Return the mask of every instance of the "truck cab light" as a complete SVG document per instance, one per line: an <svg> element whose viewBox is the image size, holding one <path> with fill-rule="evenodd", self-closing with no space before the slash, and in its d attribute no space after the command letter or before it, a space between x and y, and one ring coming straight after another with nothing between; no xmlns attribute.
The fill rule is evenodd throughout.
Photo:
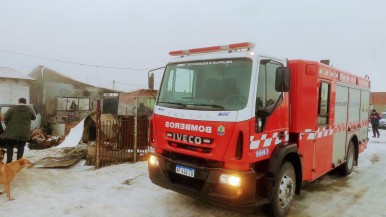
<svg viewBox="0 0 386 217"><path fill-rule="evenodd" d="M150 155L149 161L149 165L154 166L158 166L159 164L157 157L153 155Z"/></svg>
<svg viewBox="0 0 386 217"><path fill-rule="evenodd" d="M228 52L233 51L245 49L246 50L250 50L254 48L255 46L255 44L250 42L244 42L240 43L236 43L227 45L217 46L208 47L189 49L185 50L181 50L173 51L169 52L169 55L174 56L182 56L194 54L198 54L215 52L228 51Z"/></svg>
<svg viewBox="0 0 386 217"><path fill-rule="evenodd" d="M241 185L241 178L237 176L233 175L223 174L221 174L219 178L219 183L224 184L230 185L236 187L240 187Z"/></svg>

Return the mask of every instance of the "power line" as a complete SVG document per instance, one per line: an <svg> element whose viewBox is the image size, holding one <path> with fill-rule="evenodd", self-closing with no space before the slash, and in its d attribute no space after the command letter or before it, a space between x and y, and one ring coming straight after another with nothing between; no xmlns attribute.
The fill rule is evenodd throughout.
<svg viewBox="0 0 386 217"><path fill-rule="evenodd" d="M64 63L77 65L84 66L100 68L114 69L125 70L139 70L143 71L145 70L147 71L151 69L146 69L127 67L119 67L109 66L95 65L83 63L69 61L56 59L49 58L32 55L21 53L10 51L0 49L0 52L8 53L16 55L24 56L34 58L41 59L58 62Z"/></svg>

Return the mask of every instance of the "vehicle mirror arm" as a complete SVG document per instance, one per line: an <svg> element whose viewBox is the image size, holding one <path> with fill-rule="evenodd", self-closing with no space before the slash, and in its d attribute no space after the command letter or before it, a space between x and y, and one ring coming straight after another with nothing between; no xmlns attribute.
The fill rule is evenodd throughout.
<svg viewBox="0 0 386 217"><path fill-rule="evenodd" d="M148 87L150 91L150 92L154 99L156 99L156 97L153 93L154 87L154 73L150 73L157 70L163 69L166 67L159 67L148 71Z"/></svg>

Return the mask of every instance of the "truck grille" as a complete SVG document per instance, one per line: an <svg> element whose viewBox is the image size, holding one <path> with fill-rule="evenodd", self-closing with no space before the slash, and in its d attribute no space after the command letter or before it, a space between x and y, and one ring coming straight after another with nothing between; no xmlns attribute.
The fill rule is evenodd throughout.
<svg viewBox="0 0 386 217"><path fill-rule="evenodd" d="M197 152L204 153L210 153L212 152L212 148L198 146L194 145L190 145L181 143L173 142L169 141L168 143L171 147L184 149Z"/></svg>
<svg viewBox="0 0 386 217"><path fill-rule="evenodd" d="M224 168L224 162L220 161L209 160L204 158L197 157L189 155L182 154L174 152L164 150L162 154L162 156L163 156L173 161L180 162L189 162L189 163L197 166L201 166L211 168Z"/></svg>

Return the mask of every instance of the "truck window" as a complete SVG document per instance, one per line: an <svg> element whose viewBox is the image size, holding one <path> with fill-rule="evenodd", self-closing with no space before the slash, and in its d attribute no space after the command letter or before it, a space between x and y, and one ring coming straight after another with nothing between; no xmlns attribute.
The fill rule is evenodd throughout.
<svg viewBox="0 0 386 217"><path fill-rule="evenodd" d="M321 82L320 89L319 88L318 114L318 125L328 125L329 110L329 106L330 92L330 84L325 82Z"/></svg>
<svg viewBox="0 0 386 217"><path fill-rule="evenodd" d="M237 59L211 60L173 64L167 65L160 90L160 94L158 98L158 105L180 109L203 110L222 110L233 111L240 110L246 107L248 100L252 67L252 60L244 58Z"/></svg>
<svg viewBox="0 0 386 217"><path fill-rule="evenodd" d="M168 91L170 91L174 93L174 98L192 97L192 87L193 75L193 71L186 69L176 68L169 78L168 83ZM178 80L178 82L174 81Z"/></svg>
<svg viewBox="0 0 386 217"><path fill-rule="evenodd" d="M258 83L256 98L256 111L262 108L268 108L269 106L273 106L275 103L279 98L281 93L276 91L275 89L275 85L276 69L281 66L279 63L275 62L269 62L265 64L260 64L259 68Z"/></svg>

